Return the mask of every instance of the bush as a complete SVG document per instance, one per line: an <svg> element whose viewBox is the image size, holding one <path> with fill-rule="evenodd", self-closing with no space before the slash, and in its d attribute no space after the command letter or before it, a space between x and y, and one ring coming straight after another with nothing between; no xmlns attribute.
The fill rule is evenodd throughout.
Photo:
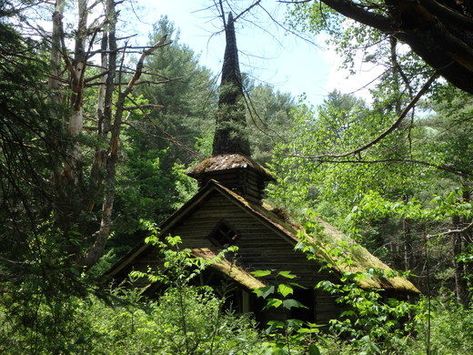
<svg viewBox="0 0 473 355"><path fill-rule="evenodd" d="M473 314L472 309L461 305L452 300L446 300L441 298L437 298L431 301L430 322L430 343L431 354L454 355L473 354ZM420 311L417 317L418 327L418 334L417 339L411 348L410 353L415 354L425 352L426 347L428 316L428 303L425 299L420 302Z"/></svg>
<svg viewBox="0 0 473 355"><path fill-rule="evenodd" d="M222 311L223 302L215 297L208 288L199 288L187 287L183 289L170 289L156 302L149 302L144 309L134 306L121 306L116 309L106 307L97 301L94 306L95 310L91 309L91 317L95 318L93 324L94 330L101 335L96 338L94 349L104 353L123 353L194 354L224 354L253 353L259 346L260 341L258 332L254 329L256 324L247 316L236 316Z"/></svg>
<svg viewBox="0 0 473 355"><path fill-rule="evenodd" d="M146 302L138 298L136 292L128 292L125 298L116 297L114 303L107 303L91 295L87 300L72 299L63 308L72 311L75 317L68 317L66 322L57 323L45 306L41 308L36 316L43 320L34 327L21 326L17 319L8 319L6 309L0 309L0 353L12 354L25 353L47 354L52 353L132 354L251 354L263 352L259 333L255 329L255 322L248 316L237 316L223 311L223 301L216 298L208 288L197 288L187 287L181 290L169 289L158 301ZM60 323L63 331L57 331Z"/></svg>

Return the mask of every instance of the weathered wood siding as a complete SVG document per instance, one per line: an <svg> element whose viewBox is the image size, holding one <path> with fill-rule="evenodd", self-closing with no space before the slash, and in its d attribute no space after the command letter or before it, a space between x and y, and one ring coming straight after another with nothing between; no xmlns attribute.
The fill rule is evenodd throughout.
<svg viewBox="0 0 473 355"><path fill-rule="evenodd" d="M262 176L256 173L255 171L247 169L234 169L232 170L213 172L202 174L198 179L200 188L204 187L211 179L214 179L226 187L235 191L242 196L255 203L261 203L264 193L263 193L265 186L265 181Z"/></svg>
<svg viewBox="0 0 473 355"><path fill-rule="evenodd" d="M214 250L218 249L207 237L222 219L240 235L236 243L239 249L235 257L238 264L249 271L263 269L273 269L277 271L290 271L299 277L295 281L311 290L321 280L333 280L333 275L320 271L318 265L313 261L307 260L303 254L293 249L293 243L287 240L256 217L234 203L220 193L213 191L195 209L180 217L180 221L169 229L167 234L181 236L184 248L209 248ZM339 309L332 296L320 290L313 290L310 303L305 302L308 307L307 313L315 314L314 320L322 324L337 316ZM146 271L149 266L156 267L160 264L156 251L150 247L143 252L128 266L115 275L115 280L124 280L131 270L136 270ZM254 300L253 303L261 306L259 300ZM285 282L285 278L278 281Z"/></svg>
<svg viewBox="0 0 473 355"><path fill-rule="evenodd" d="M319 267L314 261L308 261L303 254L294 250L291 243L255 217L244 210L219 193L213 192L197 209L181 220L179 224L172 227L168 234L181 236L183 243L183 247L194 248L200 248L204 247L214 249L216 248L207 237L223 218L240 236L236 243L239 248L236 258L238 264L250 271L261 269L274 269L278 271L284 271L289 270L298 276L297 282L306 287L311 288L319 281L325 279L332 279L331 275L319 271ZM316 291L315 310L318 321L326 321L337 314L337 306L331 296L321 291Z"/></svg>

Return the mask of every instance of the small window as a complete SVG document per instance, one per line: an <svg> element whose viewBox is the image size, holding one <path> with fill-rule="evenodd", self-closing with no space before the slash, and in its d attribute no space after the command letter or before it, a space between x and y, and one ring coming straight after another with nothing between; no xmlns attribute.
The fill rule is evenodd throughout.
<svg viewBox="0 0 473 355"><path fill-rule="evenodd" d="M212 242L214 244L218 246L226 246L234 244L240 235L235 231L224 221L220 221L209 236L209 238Z"/></svg>

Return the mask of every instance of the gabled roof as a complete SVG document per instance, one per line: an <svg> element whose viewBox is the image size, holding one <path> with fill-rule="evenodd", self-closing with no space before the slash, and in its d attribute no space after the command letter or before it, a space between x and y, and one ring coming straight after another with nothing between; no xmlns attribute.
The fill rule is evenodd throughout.
<svg viewBox="0 0 473 355"><path fill-rule="evenodd" d="M209 194L215 191L220 193L242 209L262 222L294 247L300 243L305 242L319 259L326 262L333 269L339 272L364 272L370 269L382 271L386 274L395 273L392 269L359 244L320 218L314 219L314 224L318 226L315 233L307 231L303 227L292 222L270 206L254 204L236 193L220 184L214 180L210 180L208 184L186 203L161 226L161 235L165 235L171 228L201 204ZM364 288L387 289L416 293L420 291L408 280L399 276L382 276L374 272L372 276L357 280L358 284ZM131 263L150 246L143 243L120 260L105 276L112 277ZM240 281L234 278L237 281L248 287Z"/></svg>

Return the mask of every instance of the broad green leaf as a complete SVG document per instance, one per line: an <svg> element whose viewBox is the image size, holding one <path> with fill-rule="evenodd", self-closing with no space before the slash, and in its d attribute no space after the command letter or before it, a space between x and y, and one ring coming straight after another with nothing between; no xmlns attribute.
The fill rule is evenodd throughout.
<svg viewBox="0 0 473 355"><path fill-rule="evenodd" d="M281 271L277 273L279 274L278 275L288 279L293 279L297 277L297 276L293 274L289 271Z"/></svg>
<svg viewBox="0 0 473 355"><path fill-rule="evenodd" d="M317 328L302 328L298 330L298 333L303 334L313 334L318 333L321 331Z"/></svg>
<svg viewBox="0 0 473 355"><path fill-rule="evenodd" d="M283 308L290 310L290 309L295 308L308 308L298 301L294 299L288 299L283 301Z"/></svg>
<svg viewBox="0 0 473 355"><path fill-rule="evenodd" d="M267 303L265 308L279 308L283 303L283 301L279 299L273 298L271 298L267 300Z"/></svg>
<svg viewBox="0 0 473 355"><path fill-rule="evenodd" d="M270 295L274 293L275 289L276 288L272 285L264 287L254 290L254 293L259 297L261 297L265 299Z"/></svg>
<svg viewBox="0 0 473 355"><path fill-rule="evenodd" d="M272 274L271 270L256 270L250 273L255 277L264 277Z"/></svg>
<svg viewBox="0 0 473 355"><path fill-rule="evenodd" d="M283 297L287 297L288 295L293 294L293 288L290 286L286 284L279 284L278 287L278 291Z"/></svg>

